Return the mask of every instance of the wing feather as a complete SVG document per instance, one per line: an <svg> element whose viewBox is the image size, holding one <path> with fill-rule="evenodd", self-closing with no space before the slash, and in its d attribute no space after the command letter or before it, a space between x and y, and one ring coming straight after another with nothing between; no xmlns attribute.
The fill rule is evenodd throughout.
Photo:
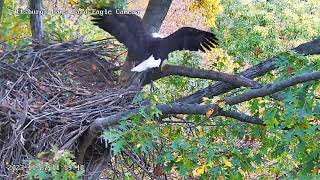
<svg viewBox="0 0 320 180"><path fill-rule="evenodd" d="M128 49L129 51L133 51L134 53L138 53L143 50L146 46L148 41L149 36L140 17L134 14L117 14L115 9L109 8L103 8L102 10L107 9L112 10L112 14L106 14L100 15L98 14L92 15L93 19L92 20L94 25L95 25L107 32L116 38L120 42L124 44Z"/></svg>
<svg viewBox="0 0 320 180"><path fill-rule="evenodd" d="M169 53L178 50L184 50L197 51L199 50L205 52L205 51L215 47L218 45L218 40L216 36L212 33L193 28L189 27L183 27L178 30L169 36L165 38L160 42L160 46L164 49L165 49L164 53Z"/></svg>

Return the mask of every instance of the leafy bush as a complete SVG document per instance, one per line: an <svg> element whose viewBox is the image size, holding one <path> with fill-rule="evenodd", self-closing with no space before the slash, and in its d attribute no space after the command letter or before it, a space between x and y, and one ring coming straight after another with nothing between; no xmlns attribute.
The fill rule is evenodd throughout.
<svg viewBox="0 0 320 180"><path fill-rule="evenodd" d="M52 151L48 152L43 152L38 155L38 159L30 161L29 163L28 178L31 179L53 179L57 180L61 179L72 180L76 180L81 179L81 178L84 174L84 170L83 166L81 166L77 165L74 161L74 157L70 152L66 151L58 151L55 147Z"/></svg>

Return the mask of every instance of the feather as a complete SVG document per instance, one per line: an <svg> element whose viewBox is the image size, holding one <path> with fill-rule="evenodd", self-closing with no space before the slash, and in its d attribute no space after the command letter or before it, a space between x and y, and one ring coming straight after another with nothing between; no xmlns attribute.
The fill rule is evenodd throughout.
<svg viewBox="0 0 320 180"><path fill-rule="evenodd" d="M141 72L146 70L149 69L157 67L159 67L162 61L160 60L162 59L155 59L153 55L150 56L150 57L135 67L131 69L131 71L136 72Z"/></svg>

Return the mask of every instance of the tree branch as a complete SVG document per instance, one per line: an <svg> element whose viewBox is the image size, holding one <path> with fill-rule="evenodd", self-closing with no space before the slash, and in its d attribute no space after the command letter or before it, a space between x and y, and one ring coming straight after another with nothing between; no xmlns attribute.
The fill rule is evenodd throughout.
<svg viewBox="0 0 320 180"><path fill-rule="evenodd" d="M165 65L162 70L158 69L155 70L151 73L155 73L155 75L151 74L147 75L154 78L152 79L154 80L159 79L166 76L174 75L178 75L186 77L197 78L213 80L218 81L222 81L226 83L228 83L239 86L252 87L261 87L258 83L250 79L244 77L240 75L237 75L229 74L217 71L208 70L200 69L196 69L183 66L171 65Z"/></svg>
<svg viewBox="0 0 320 180"><path fill-rule="evenodd" d="M253 117L233 111L224 111L223 109L216 105L209 105L211 106L205 105L195 104L175 103L170 103L172 104L158 105L156 106L158 110L162 112L162 118L166 117L170 115L179 114L207 115L206 114L209 109L213 109L214 111L214 116L223 116L233 118L238 120L242 122L245 122L253 124L263 125L263 121L259 118ZM93 132L99 132L111 126L113 126L117 124L122 119L128 118L129 117L133 114L139 113L139 109L135 109L129 111L116 114L115 115L103 118L99 118L95 120L95 121L91 126L90 131Z"/></svg>
<svg viewBox="0 0 320 180"><path fill-rule="evenodd" d="M199 90L193 94L190 95L182 98L178 100L179 102L192 103L197 103L201 102L203 97L208 97L210 98L227 92L238 87L239 86L233 86L229 84L221 82L218 82L203 89ZM276 66L277 58L278 57L273 57L271 58L266 60L256 65L241 72L240 75L244 76L244 77L252 79L263 75L277 68ZM320 54L320 39L318 39L302 44L297 47L292 49L292 51L294 51L299 54L305 55L305 56L309 55Z"/></svg>
<svg viewBox="0 0 320 180"><path fill-rule="evenodd" d="M171 103L173 104L163 105L158 105L157 107L163 114L163 115L184 114L202 115L206 115L209 109L213 109L214 111L214 116L220 116L229 117L240 121L243 122L260 125L263 125L263 121L262 119L246 115L246 114L239 113L235 111L229 111L231 110L226 111L221 108L218 106L213 104L208 106L208 105L193 104L177 103Z"/></svg>
<svg viewBox="0 0 320 180"><path fill-rule="evenodd" d="M264 125L263 120L259 118L236 112L237 111L225 111L217 105L209 105L211 106L205 105L196 104L176 103L170 103L172 104L161 105L157 105L157 108L162 112L161 119L162 119L170 115L177 114L184 114L205 115L211 109L214 111L213 116L221 116L228 117L239 120L239 121L254 124L260 125ZM102 118L97 118L86 132L80 139L79 151L77 153L77 164L83 164L84 157L87 149L102 131L111 127L119 123L123 119L129 118L133 114L139 113L139 108L131 110L124 112L118 113L114 115ZM148 109L148 107L145 108Z"/></svg>
<svg viewBox="0 0 320 180"><path fill-rule="evenodd" d="M142 165L139 161L139 160L136 159L132 154L132 153L127 150L124 150L124 153L137 165L146 173L153 179L162 180L162 178L158 177L151 172L149 172L149 170Z"/></svg>
<svg viewBox="0 0 320 180"><path fill-rule="evenodd" d="M287 80L267 85L262 87L262 88L250 90L242 94L236 96L232 96L225 99L225 102L230 105L231 105L247 101L254 98L261 97L268 95L270 95L274 93L285 89L291 86L313 80L319 80L320 78L320 71L316 72L310 73L304 75L296 76Z"/></svg>

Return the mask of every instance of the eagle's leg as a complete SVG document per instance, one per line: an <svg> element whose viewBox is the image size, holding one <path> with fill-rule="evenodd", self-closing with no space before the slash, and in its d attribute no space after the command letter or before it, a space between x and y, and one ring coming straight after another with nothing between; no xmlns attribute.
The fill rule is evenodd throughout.
<svg viewBox="0 0 320 180"><path fill-rule="evenodd" d="M161 65L160 67L160 71L163 71L163 66Z"/></svg>
<svg viewBox="0 0 320 180"><path fill-rule="evenodd" d="M152 78L150 81L150 92L153 93L154 88L154 84ZM144 74L144 80L146 80L147 76L148 73L146 71Z"/></svg>
<svg viewBox="0 0 320 180"><path fill-rule="evenodd" d="M160 71L162 71L164 66L163 62L165 61L162 61L159 66L160 67Z"/></svg>

